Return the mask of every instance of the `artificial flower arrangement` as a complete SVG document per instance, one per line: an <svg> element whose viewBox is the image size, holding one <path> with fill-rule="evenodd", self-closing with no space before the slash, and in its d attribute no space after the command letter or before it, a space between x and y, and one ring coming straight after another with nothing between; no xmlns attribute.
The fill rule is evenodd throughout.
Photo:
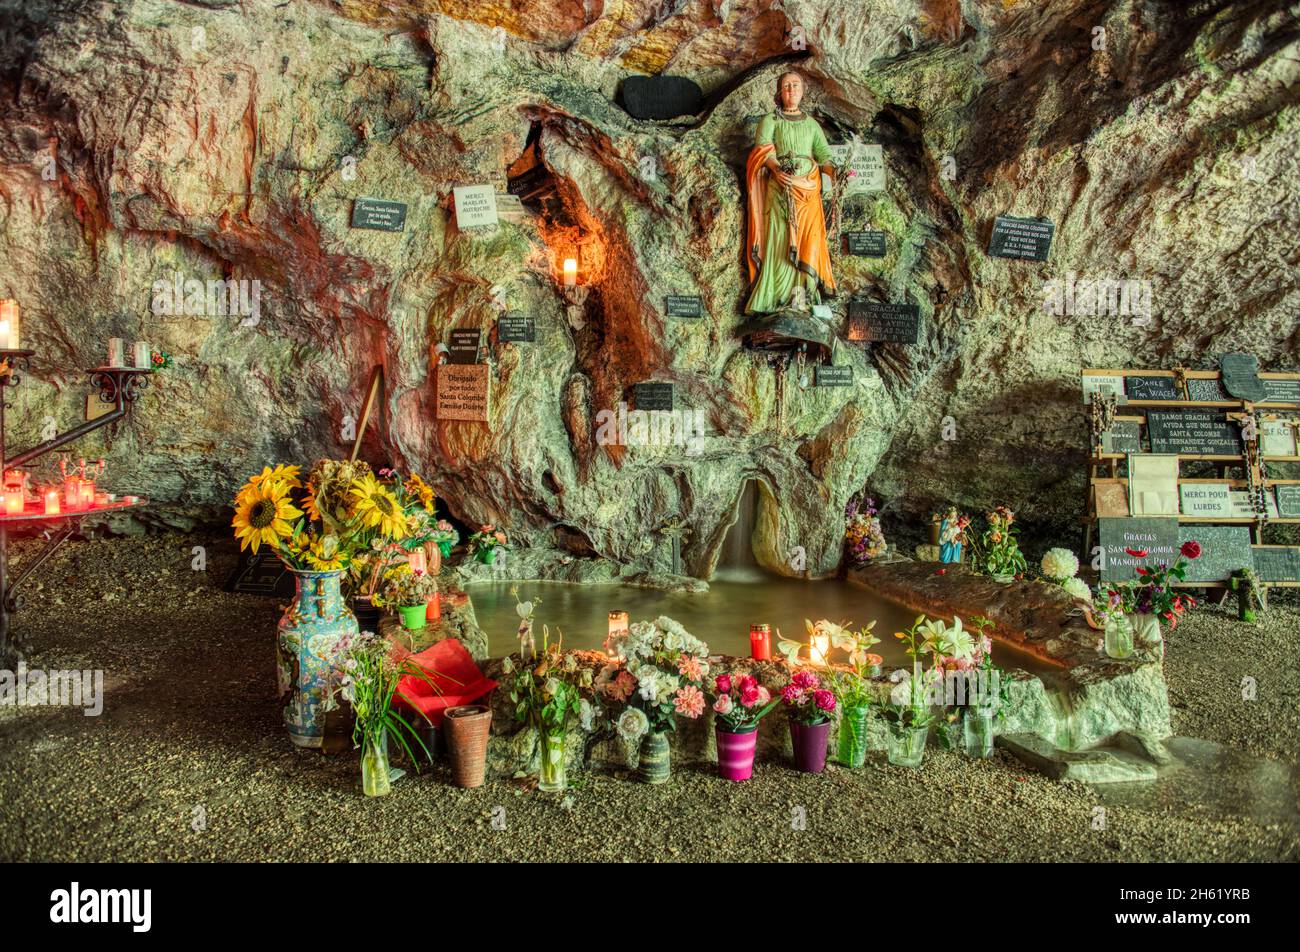
<svg viewBox="0 0 1300 952"><path fill-rule="evenodd" d="M539 656L529 661L523 661L514 674L509 693L516 720L534 729L538 737L540 753L539 789L550 792L561 791L567 786L565 763L567 733L575 723L592 720L591 703L581 696L580 685L590 686L590 669L579 670L576 656L563 652L562 634L558 629L555 643L550 642L548 626L543 625L543 649ZM507 659L507 673L513 670L513 660Z"/></svg>
<svg viewBox="0 0 1300 952"><path fill-rule="evenodd" d="M469 542L468 558L477 560L485 564L492 565L495 559L498 549L509 549L509 544L506 534L491 524L487 524L480 527L479 531L471 535Z"/></svg>
<svg viewBox="0 0 1300 952"><path fill-rule="evenodd" d="M712 708L718 720L732 733L750 732L756 729L760 720L774 709L780 698L774 700L767 688L763 687L754 676L747 674L730 675L724 674L715 678Z"/></svg>
<svg viewBox="0 0 1300 952"><path fill-rule="evenodd" d="M453 548L459 541L460 537L458 532L446 519L437 521L432 533L431 541L438 546L444 559L449 557Z"/></svg>
<svg viewBox="0 0 1300 952"><path fill-rule="evenodd" d="M707 645L670 618L662 615L653 622L637 622L611 638L608 651L619 663L605 665L596 679L596 691L610 701L628 706L615 721L615 729L629 756L641 746L643 739L652 742L651 759L657 768L662 758L662 770L644 778L652 782L663 782L668 770L666 734L675 731L678 716L696 720L707 707L702 684L709 671Z"/></svg>
<svg viewBox="0 0 1300 952"><path fill-rule="evenodd" d="M790 719L806 726L816 726L830 721L836 709L837 704L835 693L823 686L817 675L807 668L795 672L790 683L780 691L780 698Z"/></svg>
<svg viewBox="0 0 1300 952"><path fill-rule="evenodd" d="M391 507L392 524L402 523L402 532L383 541L377 539L357 562L353 575L363 594L371 595L373 604L383 604L384 599L379 590L394 565L404 567L410 553L436 541L437 525L435 518L436 494L419 474L412 473L403 479L396 470L385 468L379 470L374 488L374 499L378 507L387 511ZM390 597L388 604L395 604Z"/></svg>
<svg viewBox="0 0 1300 952"><path fill-rule="evenodd" d="M392 704L402 676L415 675L432 684L427 671L409 661L394 662L388 642L368 632L356 635L346 634L338 642L332 657L332 672L323 694L323 709L338 709L340 698L350 705L354 714L353 743L362 749L362 783L365 796L381 796L390 792L392 782L404 773L390 768L388 758L389 741L396 740L418 771L421 759L415 756L410 741L428 758L429 753L421 737Z"/></svg>
<svg viewBox="0 0 1300 952"><path fill-rule="evenodd" d="M861 564L885 554L888 548L873 499L867 498L860 503L855 499L850 501L846 510L847 523L845 533L845 540L849 554L856 563Z"/></svg>
<svg viewBox="0 0 1300 952"><path fill-rule="evenodd" d="M1184 581L1188 562L1201 556L1201 547L1198 541L1188 540L1181 545L1178 557L1172 565L1160 563L1153 568L1139 567L1135 569L1138 579L1124 582L1106 582L1099 586L1091 615L1094 626L1105 628L1105 650L1110 657L1125 658L1132 654L1135 644L1145 647L1162 646L1161 623L1167 623L1172 632L1185 612L1197 605L1196 598L1176 591L1174 581ZM1145 559L1151 554L1146 548L1126 548L1126 553L1134 558Z"/></svg>
<svg viewBox="0 0 1300 952"><path fill-rule="evenodd" d="M167 369L173 368L173 359L170 354L162 351L152 351L150 355L150 368L155 372Z"/></svg>
<svg viewBox="0 0 1300 952"><path fill-rule="evenodd" d="M374 604L378 606L391 606L399 608L419 606L423 608L438 591L437 578L428 572L412 570L408 563L402 563L384 573L380 587L373 597Z"/></svg>
<svg viewBox="0 0 1300 952"><path fill-rule="evenodd" d="M999 581L1009 581L1025 572L1027 564L1017 542L1018 528L1015 524L1015 513L1004 506L998 506L986 514L988 526L981 538L976 557L976 564L984 573Z"/></svg>

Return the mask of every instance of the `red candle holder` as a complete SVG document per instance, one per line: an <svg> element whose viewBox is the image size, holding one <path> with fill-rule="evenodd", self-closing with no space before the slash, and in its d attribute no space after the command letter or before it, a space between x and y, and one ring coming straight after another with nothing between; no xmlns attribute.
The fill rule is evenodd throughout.
<svg viewBox="0 0 1300 952"><path fill-rule="evenodd" d="M751 624L750 629L751 655L754 660L771 660L771 629L769 624Z"/></svg>
<svg viewBox="0 0 1300 952"><path fill-rule="evenodd" d="M438 622L441 618L441 597L439 593L435 593L429 600L426 605L426 622Z"/></svg>

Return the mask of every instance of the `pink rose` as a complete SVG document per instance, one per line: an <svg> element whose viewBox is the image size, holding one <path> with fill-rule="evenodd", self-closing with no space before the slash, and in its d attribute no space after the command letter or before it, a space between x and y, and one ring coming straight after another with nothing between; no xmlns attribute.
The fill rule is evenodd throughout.
<svg viewBox="0 0 1300 952"><path fill-rule="evenodd" d="M830 712L834 710L836 705L836 701L832 692L825 690L817 690L814 695L815 703L819 709L826 712Z"/></svg>
<svg viewBox="0 0 1300 952"><path fill-rule="evenodd" d="M751 675L745 675L740 680L740 686L742 691L747 689L756 688L758 685L757 679Z"/></svg>
<svg viewBox="0 0 1300 952"><path fill-rule="evenodd" d="M764 687L760 686L757 688L758 702L760 705L767 704L771 699L770 691Z"/></svg>
<svg viewBox="0 0 1300 952"><path fill-rule="evenodd" d="M732 700L729 694L724 693L717 697L712 708L716 713L724 715L728 714L731 710L733 706Z"/></svg>
<svg viewBox="0 0 1300 952"><path fill-rule="evenodd" d="M799 706L806 702L806 695L804 691L794 683L786 685L782 690L781 695L782 699L786 704Z"/></svg>
<svg viewBox="0 0 1300 952"><path fill-rule="evenodd" d="M792 683L802 690L815 689L819 687L819 683L816 675L809 671L805 670L800 670L793 675Z"/></svg>
<svg viewBox="0 0 1300 952"><path fill-rule="evenodd" d="M753 708L759 701L759 689L754 686L743 686L741 689L741 704L747 708Z"/></svg>
<svg viewBox="0 0 1300 952"><path fill-rule="evenodd" d="M732 679L730 675L723 674L716 679L715 685L716 691L721 694L729 694L732 689Z"/></svg>

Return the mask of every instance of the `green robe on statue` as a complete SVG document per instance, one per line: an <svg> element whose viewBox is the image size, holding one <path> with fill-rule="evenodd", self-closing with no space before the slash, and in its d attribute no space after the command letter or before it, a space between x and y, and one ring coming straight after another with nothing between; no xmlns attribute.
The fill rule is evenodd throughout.
<svg viewBox="0 0 1300 952"><path fill-rule="evenodd" d="M745 313L768 313L791 308L797 287L803 287L806 305L816 304L835 293L825 232L825 221L821 198L821 166L832 160L823 130L814 118L806 115L793 119L776 112L762 117L747 167L749 199L747 258L752 286ZM774 155L783 168L791 171L796 180L785 196L765 165L766 160ZM787 209L793 209L793 222L788 218Z"/></svg>

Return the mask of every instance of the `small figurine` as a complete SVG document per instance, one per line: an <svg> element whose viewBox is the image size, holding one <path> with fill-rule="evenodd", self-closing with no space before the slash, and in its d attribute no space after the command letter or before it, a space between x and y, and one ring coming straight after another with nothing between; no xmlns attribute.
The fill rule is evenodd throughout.
<svg viewBox="0 0 1300 952"><path fill-rule="evenodd" d="M970 523L969 516L959 514L954 506L950 506L940 521L939 533L940 563L960 563L962 559L962 550L965 539L965 532Z"/></svg>

